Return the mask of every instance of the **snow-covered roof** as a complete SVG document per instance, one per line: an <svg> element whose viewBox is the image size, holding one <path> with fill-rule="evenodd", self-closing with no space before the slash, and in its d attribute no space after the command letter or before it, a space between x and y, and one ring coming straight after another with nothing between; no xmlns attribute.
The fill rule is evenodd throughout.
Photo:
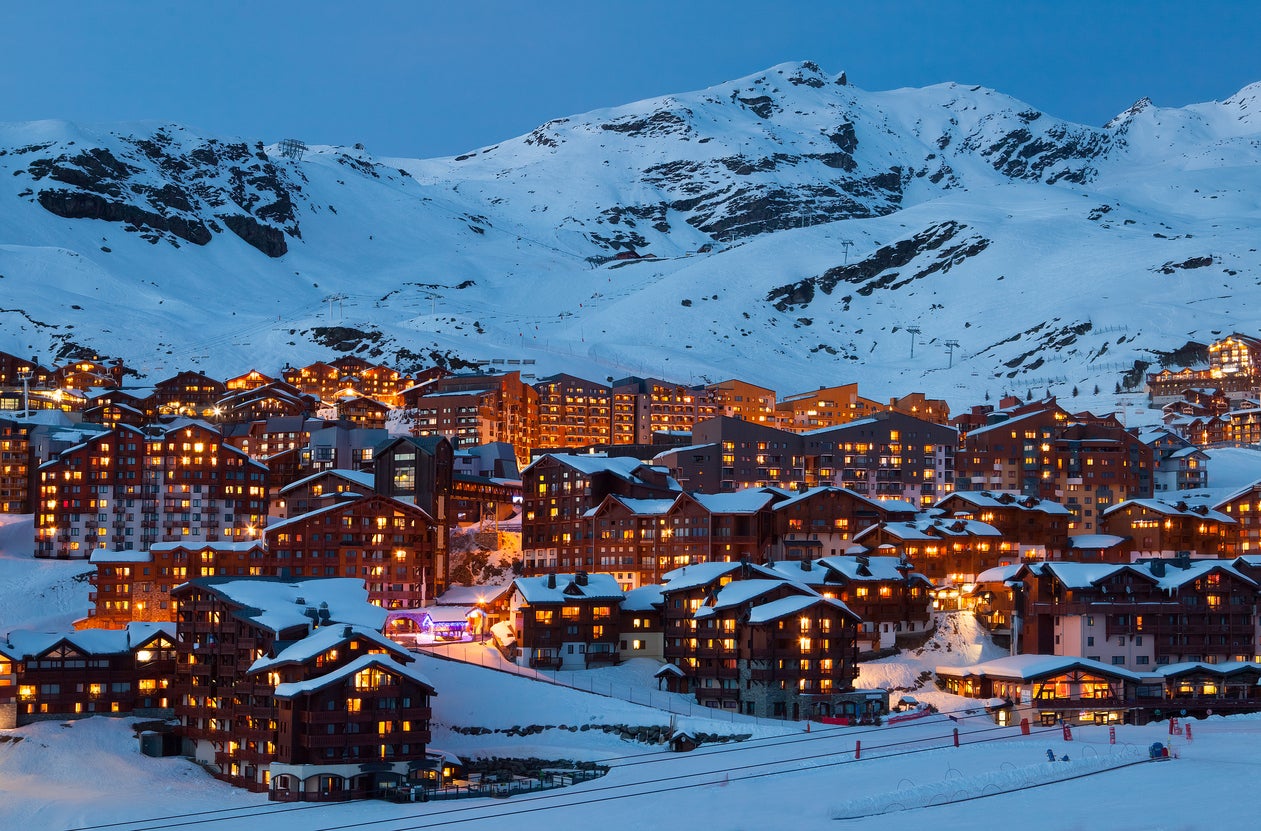
<svg viewBox="0 0 1261 831"><path fill-rule="evenodd" d="M704 585L717 580L743 567L741 562L708 562L685 566L666 572L662 577L665 591L670 592L689 589ZM751 564L750 569L767 577L778 577L773 570Z"/></svg>
<svg viewBox="0 0 1261 831"><path fill-rule="evenodd" d="M264 545L261 539L241 541L199 541L193 540L181 542L161 542L150 544L149 552L167 552L179 549L192 550L200 550L209 549L219 552L247 552L254 548L260 548Z"/></svg>
<svg viewBox="0 0 1261 831"><path fill-rule="evenodd" d="M718 446L717 443L706 443L679 447L672 447L664 450L656 454L652 459L653 462L657 462L666 456L678 453L684 453L714 448Z"/></svg>
<svg viewBox="0 0 1261 831"><path fill-rule="evenodd" d="M303 663L354 638L359 637L391 652L406 653L402 647L376 630L353 625L337 626L321 626L303 638L285 645L274 657L266 656L256 659L249 669L248 673L256 673L282 664Z"/></svg>
<svg viewBox="0 0 1261 831"><path fill-rule="evenodd" d="M720 588L715 596L713 605L702 605L694 616L698 618L706 617L720 610L743 604L770 592L788 586L805 595L816 599L822 596L806 586L781 579L766 579L754 578L742 580L733 581Z"/></svg>
<svg viewBox="0 0 1261 831"><path fill-rule="evenodd" d="M617 495L610 495L609 498L625 506L633 515L642 516L657 516L664 515L675 503L675 499L640 499L625 497ZM593 516L599 509L598 505L585 512L583 516Z"/></svg>
<svg viewBox="0 0 1261 831"><path fill-rule="evenodd" d="M497 622L491 626L490 631L497 642L506 645L511 645L516 643L516 637L511 622L506 620Z"/></svg>
<svg viewBox="0 0 1261 831"><path fill-rule="evenodd" d="M1252 586L1258 585L1254 581L1237 570L1230 561L1215 559L1193 559L1178 564L1178 561L1166 560L1149 560L1140 564L1143 568L1154 576L1159 586L1167 591L1173 590L1196 580L1212 571L1221 570ZM1154 563L1165 563L1164 575L1155 575L1151 568Z"/></svg>
<svg viewBox="0 0 1261 831"><path fill-rule="evenodd" d="M535 466L549 459L554 459L588 476L600 473L609 473L623 479L634 481L639 481L634 471L645 466L643 462L633 457L625 456L610 457L602 454L545 454L534 461L522 472L523 476ZM673 490L682 490L672 478L667 477L668 487Z"/></svg>
<svg viewBox="0 0 1261 831"><path fill-rule="evenodd" d="M70 632L51 633L28 630L15 630L0 642L0 652L14 659L26 659L42 655L63 642L79 651L89 655L123 654L138 648L158 635L163 635L173 642L176 636L176 624L167 622L132 622L122 629L87 629Z"/></svg>
<svg viewBox="0 0 1261 831"><path fill-rule="evenodd" d="M969 440L994 429L1007 427L1019 424L1023 421L1044 414L1046 410L1037 410L1008 418L998 422L974 429L968 433ZM996 414L1003 411L996 411Z"/></svg>
<svg viewBox="0 0 1261 831"><path fill-rule="evenodd" d="M748 623L753 624L763 624L794 615L820 604L830 606L856 620L860 618L843 603L835 599L809 595L801 595L782 598L755 606L750 610Z"/></svg>
<svg viewBox="0 0 1261 831"><path fill-rule="evenodd" d="M1221 676L1229 675L1243 671L1252 671L1261 672L1261 663L1238 661L1233 661L1214 664L1209 664L1201 662L1182 662L1156 667L1150 673L1167 678L1194 672L1201 672Z"/></svg>
<svg viewBox="0 0 1261 831"><path fill-rule="evenodd" d="M648 584L626 592L620 609L625 612L646 612L653 611L663 603L663 586L659 584Z"/></svg>
<svg viewBox="0 0 1261 831"><path fill-rule="evenodd" d="M355 501L347 501L334 504L315 509L306 513L277 522L268 525L265 530L269 534L293 524L307 521L333 511L346 510L348 506L354 505ZM420 511L428 516L427 512L413 502L406 501L389 496L372 493L358 498L365 498L376 497L384 499L413 511Z"/></svg>
<svg viewBox="0 0 1261 831"><path fill-rule="evenodd" d="M854 536L855 540L865 539L882 531L891 537L904 541L930 541L950 537L999 537L1003 535L994 526L977 520L961 518L933 518L916 520L908 522L890 522L868 527Z"/></svg>
<svg viewBox="0 0 1261 831"><path fill-rule="evenodd" d="M508 592L511 584L496 585L486 584L475 586L466 586L456 585L449 588L436 598L436 605L466 607L476 606L480 603L491 603L498 599Z"/></svg>
<svg viewBox="0 0 1261 831"><path fill-rule="evenodd" d="M242 607L241 615L257 624L278 633L293 626L306 625L313 628L319 619L320 625L351 624L380 631L384 626L387 614L386 610L368 602L366 585L362 579L350 578L304 579L259 577L247 578L226 578L212 577L192 579L189 584L212 591ZM312 609L317 616L314 620L307 612ZM319 614L327 611L326 620Z"/></svg>
<svg viewBox="0 0 1261 831"><path fill-rule="evenodd" d="M1128 570L1149 579L1154 579L1150 571L1126 564L1104 563L1087 563L1052 561L1041 564L1043 574L1049 572L1068 589L1081 589L1090 588L1119 572Z"/></svg>
<svg viewBox="0 0 1261 831"><path fill-rule="evenodd" d="M779 511L803 501L823 494L830 493L846 494L861 502L865 502L885 510L890 510L888 504L869 498L850 489L836 486L817 486L794 494L787 499L775 504L774 509Z"/></svg>
<svg viewBox="0 0 1261 831"><path fill-rule="evenodd" d="M411 679L427 687L433 692L433 683L413 665L403 665L387 655L379 654L364 655L333 671L301 682L281 683L275 688L274 697L279 698L292 698L302 694L316 691L332 684L340 682L367 668L376 667L402 677Z"/></svg>
<svg viewBox="0 0 1261 831"><path fill-rule="evenodd" d="M371 491L374 487L375 479L373 474L360 471L345 469L332 469L316 473L293 482L281 488L280 493L285 493L303 486L322 477L333 475L350 481L361 487Z"/></svg>
<svg viewBox="0 0 1261 831"><path fill-rule="evenodd" d="M528 604L548 603L565 603L580 600L623 600L624 593L614 576L606 573L591 573L582 577L586 584L580 584L578 574L561 574L515 578L513 585Z"/></svg>
<svg viewBox="0 0 1261 831"><path fill-rule="evenodd" d="M899 557L891 556L830 556L821 558L818 562L819 566L836 572L853 581L900 581L903 577L903 572L899 570L899 566L905 566L906 562Z"/></svg>
<svg viewBox="0 0 1261 831"><path fill-rule="evenodd" d="M1237 524L1236 520L1229 515L1212 509L1206 504L1190 505L1185 502L1179 502L1175 504L1156 499L1133 499L1126 500L1108 508L1103 512L1104 516L1109 516L1132 506L1137 506L1162 516L1175 516L1196 519L1206 519L1222 523Z"/></svg>
<svg viewBox="0 0 1261 831"><path fill-rule="evenodd" d="M1075 669L1081 669L1107 676L1119 677L1127 681L1138 682L1142 680L1141 676L1121 667L1082 657L1033 654L1012 655L969 666L940 666L936 668L936 674L954 677L982 676L1015 679L1026 682Z"/></svg>
<svg viewBox="0 0 1261 831"><path fill-rule="evenodd" d="M1021 564L1010 564L987 569L978 574L975 581L977 583L985 583L1006 582L1014 578L1023 567Z"/></svg>
<svg viewBox="0 0 1261 831"><path fill-rule="evenodd" d="M941 501L952 498L967 502L980 508L1002 509L1007 508L1058 515L1067 515L1071 512L1067 507L1057 502L1024 495L1018 492L1002 491L956 491Z"/></svg>
<svg viewBox="0 0 1261 831"><path fill-rule="evenodd" d="M731 514L751 514L763 509L777 497L773 494L759 488L750 488L732 492L716 494L695 493L690 496L712 513Z"/></svg>

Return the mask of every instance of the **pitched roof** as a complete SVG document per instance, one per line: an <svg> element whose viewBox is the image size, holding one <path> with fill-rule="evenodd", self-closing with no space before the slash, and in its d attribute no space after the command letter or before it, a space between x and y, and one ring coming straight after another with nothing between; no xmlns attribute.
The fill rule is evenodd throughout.
<svg viewBox="0 0 1261 831"><path fill-rule="evenodd" d="M208 577L194 579L183 585L208 590L239 606L240 616L277 633L301 624L313 629L317 625L349 624L380 630L384 627L387 611L367 601L368 594L364 580L353 578L319 578L303 579L260 577Z"/></svg>
<svg viewBox="0 0 1261 831"><path fill-rule="evenodd" d="M862 619L840 601L830 598L805 595L782 598L755 606L750 610L748 622L756 625L775 621L785 617L795 615L818 605L825 605L840 611L845 615L856 621Z"/></svg>
<svg viewBox="0 0 1261 831"><path fill-rule="evenodd" d="M580 585L576 574L562 574L528 577L519 577L514 580L513 585L527 603L533 604L544 603L563 603L581 600L622 600L625 594L613 575L605 573L592 573L585 576L585 585Z"/></svg>
<svg viewBox="0 0 1261 831"><path fill-rule="evenodd" d="M281 683L275 688L274 697L279 698L293 698L301 694L313 692L335 683L341 682L367 668L376 667L404 678L408 678L428 688L431 694L435 694L432 682L413 665L403 665L387 655L379 654L364 655L333 671L301 682Z"/></svg>
<svg viewBox="0 0 1261 831"><path fill-rule="evenodd" d="M1075 669L1081 669L1107 676L1118 677L1131 682L1138 682L1142 680L1141 676L1124 668L1081 657L1032 654L1023 654L1005 657L969 666L940 666L936 668L936 674L957 677L979 676L984 677L1012 678L1027 682Z"/></svg>
<svg viewBox="0 0 1261 831"><path fill-rule="evenodd" d="M338 626L333 625L320 627L305 637L284 646L275 656L257 658L247 671L252 674L277 666L287 664L304 663L329 650L349 641L355 637L359 637L391 652L406 655L404 648L374 629L351 625Z"/></svg>
<svg viewBox="0 0 1261 831"><path fill-rule="evenodd" d="M664 593L695 588L720 579L733 572L746 567L753 573L763 577L784 579L771 569L760 566L738 562L708 562L679 567L662 575Z"/></svg>

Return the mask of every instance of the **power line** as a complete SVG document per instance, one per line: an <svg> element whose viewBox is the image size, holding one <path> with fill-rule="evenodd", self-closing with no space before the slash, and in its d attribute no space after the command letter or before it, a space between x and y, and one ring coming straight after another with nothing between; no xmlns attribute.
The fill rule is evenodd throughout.
<svg viewBox="0 0 1261 831"><path fill-rule="evenodd" d="M245 813L249 807L174 814L166 816L78 827L66 831L79 831L130 826L130 831L146 831L249 819L289 812L343 806L351 803L313 803L304 805L272 808ZM822 753L681 774L578 791L562 791L515 800L515 806L541 801L555 801L562 798L682 780L699 776L711 776L791 763L825 758L852 751L836 750ZM753 740L730 747L709 751L705 756L715 756L733 752L747 752L766 748L841 737L839 729L790 738L770 737L779 741ZM495 817L646 795L663 792L658 790L608 796L593 800L582 800L504 812ZM659 750L622 757L610 757L606 762L633 759L622 767L646 764L661 764L681 758ZM895 747L954 739L953 733L948 735L911 739L864 748L868 753ZM409 820L395 817L328 827L312 831L340 831ZM913 722L863 730L846 729L843 736L848 737L920 725ZM436 817L487 809L486 805L474 805L437 812L429 815ZM489 817L472 817L419 826L409 826L395 831L403 831L484 819ZM941 750L939 745L882 755L879 758L890 758L915 753ZM736 781L794 772L785 769L739 777ZM996 726L968 732L969 736L1011 729L1005 726ZM1007 735L962 742L969 745L1008 739ZM667 788L663 790L680 790L714 784L710 781ZM817 766L826 767L856 762L860 759L847 759ZM1052 727L1032 734L1059 732L1060 727ZM236 816L212 816L236 811ZM955 712L975 712L974 707ZM188 819L184 822L169 823L174 819ZM663 756L659 759L645 758L652 756Z"/></svg>

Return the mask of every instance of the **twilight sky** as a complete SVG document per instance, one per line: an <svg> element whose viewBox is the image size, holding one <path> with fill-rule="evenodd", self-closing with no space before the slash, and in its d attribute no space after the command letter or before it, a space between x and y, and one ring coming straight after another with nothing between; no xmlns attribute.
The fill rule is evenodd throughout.
<svg viewBox="0 0 1261 831"><path fill-rule="evenodd" d="M433 157L456 154L528 132L548 119L714 85L787 61L814 60L829 74L846 70L851 84L871 91L952 81L992 87L1056 116L1098 126L1145 95L1163 107L1223 99L1261 76L1261 4L1253 0L1045 1L1035 0L815 0L618 0L308 0L304 2L42 0L7 4L0 16L0 122L54 118L86 123L150 120L179 122L210 135L272 141L291 136L313 144L363 144L377 156Z"/></svg>

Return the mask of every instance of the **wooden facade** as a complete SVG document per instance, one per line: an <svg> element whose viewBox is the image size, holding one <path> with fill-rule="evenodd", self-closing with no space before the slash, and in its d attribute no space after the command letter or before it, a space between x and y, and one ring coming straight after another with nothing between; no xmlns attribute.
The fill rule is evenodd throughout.
<svg viewBox="0 0 1261 831"><path fill-rule="evenodd" d="M18 630L0 640L0 730L41 720L88 717L95 715L142 715L167 718L173 713L174 699L170 686L175 668L175 627L133 622L120 631L107 633L77 633L62 635Z"/></svg>
<svg viewBox="0 0 1261 831"><path fill-rule="evenodd" d="M365 581L370 601L388 609L414 608L445 590L447 576L437 554L438 527L433 518L419 507L379 494L369 494L275 523L265 529L266 559L280 577L349 577Z"/></svg>
<svg viewBox="0 0 1261 831"><path fill-rule="evenodd" d="M549 574L545 576L516 578L510 591L511 618L517 642L516 661L523 666L551 669L585 668L596 664L615 664L619 661L620 605L625 594L611 575L579 571L572 574Z"/></svg>
<svg viewBox="0 0 1261 831"><path fill-rule="evenodd" d="M178 657L174 687L179 730L198 761L214 770L217 778L254 791L268 791L271 799L324 801L353 798L405 780L413 763L425 759L433 686L410 666L413 656L380 634L386 612L368 602L360 581L201 578L179 587Z"/></svg>
<svg viewBox="0 0 1261 831"><path fill-rule="evenodd" d="M262 524L266 514L265 467L224 443L223 436L204 422L186 421L142 430L122 425L65 451L39 468L40 503L36 518L36 557L85 558L97 549L142 550L154 543L248 539Z"/></svg>

